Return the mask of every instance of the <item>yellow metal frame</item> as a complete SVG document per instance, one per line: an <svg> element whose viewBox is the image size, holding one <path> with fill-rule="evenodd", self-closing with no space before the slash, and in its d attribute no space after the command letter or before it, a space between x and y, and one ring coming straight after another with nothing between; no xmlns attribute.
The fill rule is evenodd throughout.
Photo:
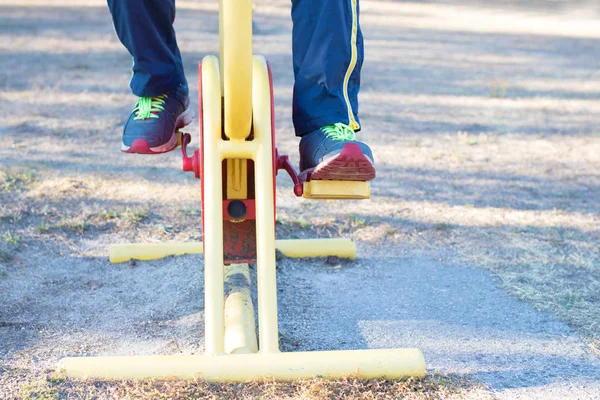
<svg viewBox="0 0 600 400"><path fill-rule="evenodd" d="M272 147L271 128L271 105L269 76L266 61L262 56L254 56L252 69L253 140L237 139L222 140L220 120L221 120L219 91L218 64L216 57L205 57L202 65L204 122L204 176L212 179L203 179L204 191L204 221L205 285L206 299L205 304L206 322L205 333L207 354L224 354L223 289L223 249L222 178L222 161L230 159L249 159L254 161L255 168L256 220L256 236L258 303L259 347L261 352L278 352L277 310L276 301L274 208ZM214 102L210 107L206 107L210 102Z"/></svg>
<svg viewBox="0 0 600 400"><path fill-rule="evenodd" d="M203 242L192 242L186 243L168 242L166 243L145 243L119 244L111 246L109 250L109 260L113 263L119 263L131 260L154 260L164 258L170 256L175 256L187 254L203 254ZM287 257L294 258L335 256L348 259L354 259L356 255L356 246L350 239L340 238L329 238L327 239L282 239L275 241L275 248Z"/></svg>
<svg viewBox="0 0 600 400"><path fill-rule="evenodd" d="M226 136L231 139L244 139L249 135L252 122L252 31L252 2L248 0L243 1L235 0L220 0L219 14L220 18L220 40L221 72L224 103L224 131Z"/></svg>
<svg viewBox="0 0 600 400"><path fill-rule="evenodd" d="M125 378L201 379L209 381L243 381L264 377L286 380L316 377L337 378L352 376L366 379L377 378L391 379L425 375L424 355L417 349L390 349L280 353L278 343L276 269L276 248L289 257L306 257L334 255L347 258L355 258L356 248L351 241L343 239L309 240L275 240L275 211L270 79L266 60L261 56L251 56L251 1L221 0L221 65L215 56L206 56L202 62L203 155L204 223L204 243L177 243L118 245L110 249L111 262L122 262L133 258L146 260L180 254L205 252L205 354L184 356L84 357L72 357L61 360L60 366L69 377L118 379ZM226 179L226 199L245 199L248 193L247 159L254 161L258 333L256 329L254 306L251 296L251 280L248 264L224 265L223 246L223 179ZM368 184L306 182L304 188L310 198L365 198L369 197ZM226 159L228 176L222 177L222 164ZM247 140L251 131L253 140Z"/></svg>
<svg viewBox="0 0 600 400"><path fill-rule="evenodd" d="M398 379L409 376L424 376L424 360L421 351L417 349L379 349L377 350L323 351L307 352L238 354L225 356L200 355L176 356L83 357L64 359L62 364L69 376L78 378L125 379L157 378L168 379L199 379L215 382L242 382L263 377L271 377L280 380L306 379L316 377L335 379L342 377L351 376L363 379Z"/></svg>

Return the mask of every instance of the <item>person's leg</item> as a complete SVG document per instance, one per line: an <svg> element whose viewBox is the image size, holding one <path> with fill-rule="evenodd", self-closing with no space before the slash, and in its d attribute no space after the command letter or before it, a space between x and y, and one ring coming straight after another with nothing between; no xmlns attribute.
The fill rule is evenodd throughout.
<svg viewBox="0 0 600 400"><path fill-rule="evenodd" d="M154 154L167 152L177 148L177 130L190 123L192 118L186 80L173 26L175 15L175 0L107 0L117 35L133 58L133 75L130 82L131 91L140 98L125 124L121 149L123 152L142 154Z"/></svg>
<svg viewBox="0 0 600 400"><path fill-rule="evenodd" d="M363 40L359 23L359 7L358 0L292 0L293 38L293 60L295 80L293 104L293 119L297 137L324 126L341 122L356 130L360 129L357 98L360 85L360 72L363 60Z"/></svg>
<svg viewBox="0 0 600 400"><path fill-rule="evenodd" d="M108 4L112 17L115 30L119 39L127 49L133 58L133 75L130 82L130 87L135 95L141 97L152 97L161 95L176 88L181 84L187 86L179 50L177 44L173 24L175 17L175 0L108 0Z"/></svg>
<svg viewBox="0 0 600 400"><path fill-rule="evenodd" d="M358 113L358 95L360 84L360 72L363 60L363 39L359 23L359 0L292 0L293 39L293 60L295 80L293 99L293 119L296 135L302 137L300 144L300 169L302 178L333 180L369 180L375 177L374 160L371 150L366 144L356 140L355 132L361 129Z"/></svg>

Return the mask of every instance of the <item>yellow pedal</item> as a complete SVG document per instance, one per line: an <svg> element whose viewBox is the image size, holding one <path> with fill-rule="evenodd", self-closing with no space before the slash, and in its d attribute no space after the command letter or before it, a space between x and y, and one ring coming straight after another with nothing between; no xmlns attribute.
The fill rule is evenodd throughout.
<svg viewBox="0 0 600 400"><path fill-rule="evenodd" d="M313 199L343 199L347 200L352 199L366 199L370 198L370 186L368 182L358 181L344 181L322 180L311 180L313 181L304 182L303 191L303 197Z"/></svg>

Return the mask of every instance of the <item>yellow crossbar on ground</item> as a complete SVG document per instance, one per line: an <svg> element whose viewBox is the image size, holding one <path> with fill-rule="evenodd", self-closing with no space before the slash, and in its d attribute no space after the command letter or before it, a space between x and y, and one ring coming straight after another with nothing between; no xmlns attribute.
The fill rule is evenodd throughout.
<svg viewBox="0 0 600 400"><path fill-rule="evenodd" d="M203 253L203 246L202 242L193 242L183 243L167 242L165 243L145 243L117 244L110 247L109 252L109 258L112 263L116 263L125 262L131 260L152 260L172 256L188 254L199 254ZM293 258L312 257L319 257L336 256L342 258L354 259L356 255L356 246L350 239L340 238L332 238L328 239L288 239L275 241L275 248L280 251L284 256Z"/></svg>
<svg viewBox="0 0 600 400"><path fill-rule="evenodd" d="M199 379L215 382L231 381L241 382L259 378L273 378L279 380L308 379L316 376L332 379L353 376L363 379L383 378L388 379L398 379L410 376L423 376L425 372L425 364L422 352L417 349L390 349L283 353L224 355L154 356L106 357L80 357L66 358L61 361L60 367L72 378L129 379L143 378L184 379Z"/></svg>

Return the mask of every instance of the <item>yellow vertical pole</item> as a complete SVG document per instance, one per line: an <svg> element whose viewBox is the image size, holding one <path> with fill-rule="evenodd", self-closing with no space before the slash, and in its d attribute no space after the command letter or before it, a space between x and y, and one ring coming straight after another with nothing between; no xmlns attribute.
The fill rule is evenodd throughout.
<svg viewBox="0 0 600 400"><path fill-rule="evenodd" d="M208 56L203 59L202 66L203 132L204 158L203 164L204 208L205 295L205 342L206 354L222 354L224 350L224 286L223 253L222 183L221 155L218 144L221 139L221 95L219 73L219 64L217 58L213 56Z"/></svg>
<svg viewBox="0 0 600 400"><path fill-rule="evenodd" d="M224 50L224 21L223 17L224 11L224 0L219 0L219 42L220 40L219 57L220 74L221 80L220 79L221 94L221 98L224 93L224 59L225 55Z"/></svg>
<svg viewBox="0 0 600 400"><path fill-rule="evenodd" d="M273 175L273 164L271 128L271 102L269 78L266 60L260 56L254 56L253 61L253 118L254 140L258 145L255 161L256 225L257 249L257 278L258 300L259 338L259 352L264 353L278 352L277 299L276 281L275 248Z"/></svg>
<svg viewBox="0 0 600 400"><path fill-rule="evenodd" d="M252 0L222 0L221 22L222 27L220 31L223 43L222 47L221 60L223 71L224 123L224 131L226 136L231 139L245 139L250 134L252 122L252 95L251 91L252 85Z"/></svg>

